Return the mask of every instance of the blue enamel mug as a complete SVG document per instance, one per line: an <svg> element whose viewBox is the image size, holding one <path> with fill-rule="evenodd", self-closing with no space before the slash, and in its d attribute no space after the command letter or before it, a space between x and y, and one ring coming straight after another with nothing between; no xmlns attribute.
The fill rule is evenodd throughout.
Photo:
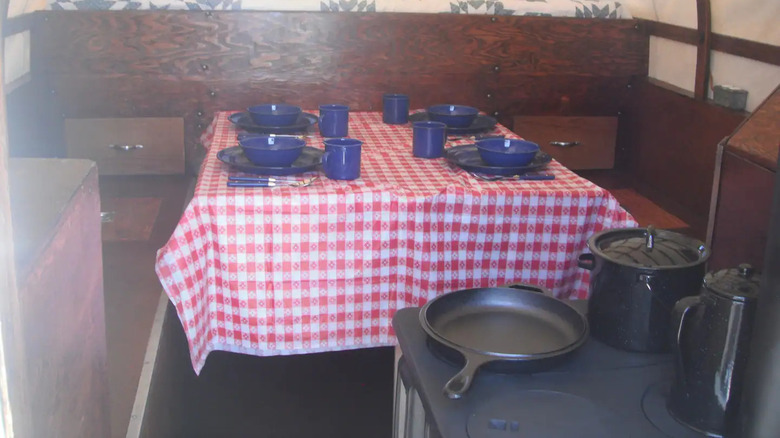
<svg viewBox="0 0 780 438"><path fill-rule="evenodd" d="M348 137L349 107L345 105L333 104L319 105L319 117L318 122L321 136L328 138L339 138Z"/></svg>
<svg viewBox="0 0 780 438"><path fill-rule="evenodd" d="M324 141L325 147L325 151L322 157L322 165L327 178L335 180L352 180L357 179L360 175L360 169L362 141L350 138L331 138Z"/></svg>

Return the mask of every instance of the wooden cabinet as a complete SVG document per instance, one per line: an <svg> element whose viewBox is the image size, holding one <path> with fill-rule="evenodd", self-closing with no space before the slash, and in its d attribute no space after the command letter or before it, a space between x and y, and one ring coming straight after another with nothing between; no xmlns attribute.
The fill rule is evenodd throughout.
<svg viewBox="0 0 780 438"><path fill-rule="evenodd" d="M10 159L8 167L19 303L20 333L14 334L22 340L27 380L25 409L34 416L32 437L110 437L109 400L103 284L102 253L100 233L98 174L94 162L82 160L41 159Z"/></svg>
<svg viewBox="0 0 780 438"><path fill-rule="evenodd" d="M714 270L734 267L741 263L749 263L758 268L770 269L763 266L771 214L772 198L780 149L780 86L735 132L719 149L708 229L708 240L712 253L707 269Z"/></svg>
<svg viewBox="0 0 780 438"><path fill-rule="evenodd" d="M65 119L65 138L68 157L90 159L96 161L100 175L183 174L185 166L184 145L184 127L182 118L108 118L104 119Z"/></svg>
<svg viewBox="0 0 780 438"><path fill-rule="evenodd" d="M617 117L576 117L554 116L516 116L513 122L513 131L520 136L525 139L539 144L542 150L546 152L570 169L608 169L614 166L617 123Z"/></svg>
<svg viewBox="0 0 780 438"><path fill-rule="evenodd" d="M771 212L771 202L776 173L732 152L725 152L720 163L720 185L716 205L711 241L712 255L708 266L710 270L715 270L735 267L741 263L749 263L758 269L763 265L764 253L768 235L768 229Z"/></svg>

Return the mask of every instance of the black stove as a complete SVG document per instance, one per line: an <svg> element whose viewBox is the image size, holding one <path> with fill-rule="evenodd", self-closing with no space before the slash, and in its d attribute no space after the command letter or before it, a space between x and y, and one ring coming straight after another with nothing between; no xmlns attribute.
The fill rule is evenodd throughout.
<svg viewBox="0 0 780 438"><path fill-rule="evenodd" d="M407 308L398 311L392 321L402 354L397 371L403 385L418 397L424 412L424 436L448 438L518 437L529 438L581 438L630 437L699 438L703 436L676 422L667 412L666 399L673 376L672 355L634 353L617 350L590 338L571 361L550 371L532 374L501 374L479 370L472 386L460 400L450 400L442 392L443 385L459 371L461 364L453 364L433 354L426 344L426 335L418 323L419 308ZM585 313L587 301L571 301L572 306ZM401 427L396 435L411 438ZM406 426L407 432L416 428ZM407 423L411 410L407 409Z"/></svg>

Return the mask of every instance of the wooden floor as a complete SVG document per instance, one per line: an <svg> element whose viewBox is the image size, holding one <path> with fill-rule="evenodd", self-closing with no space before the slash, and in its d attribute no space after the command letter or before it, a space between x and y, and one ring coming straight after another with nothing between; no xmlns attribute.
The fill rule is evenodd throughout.
<svg viewBox="0 0 780 438"><path fill-rule="evenodd" d="M576 172L598 185L610 191L618 201L637 221L643 227L653 224L656 228L670 230L685 234L704 241L706 236L707 218L699 215L692 214L689 209L670 201L648 187L636 186L630 175L616 170L589 170Z"/></svg>
<svg viewBox="0 0 780 438"><path fill-rule="evenodd" d="M162 246L174 229L182 210L187 187L191 179L183 177L103 177L100 182L101 190L101 211L113 213L113 221L102 224L103 243L104 289L112 436L116 438L125 437L131 413L153 319L162 288L154 271L156 251Z"/></svg>

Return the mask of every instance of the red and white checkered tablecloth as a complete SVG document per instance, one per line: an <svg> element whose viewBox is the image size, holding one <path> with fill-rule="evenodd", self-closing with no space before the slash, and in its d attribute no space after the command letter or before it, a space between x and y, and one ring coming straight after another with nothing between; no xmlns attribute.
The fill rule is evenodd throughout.
<svg viewBox="0 0 780 438"><path fill-rule="evenodd" d="M228 112L218 114L202 138L208 149L194 195L169 241L157 254L156 271L179 316L188 338L193 368L199 373L210 351L221 350L257 355L292 354L391 345L395 342L390 320L397 309L420 305L438 295L459 289L494 286L512 282L534 283L549 288L560 298L586 298L589 272L577 267L577 256L587 249L586 240L594 233L607 228L637 226L634 220L608 192L553 161L546 169L557 177L551 181L481 182L460 169L453 169L445 159L422 159L411 156L411 125L385 125L379 113L350 113L349 136L363 140L361 177L354 181L333 181L322 176L313 185L302 188L227 188L227 177L236 173L216 158L217 151L237 144L235 127L227 120ZM323 148L319 135L308 139L308 145ZM498 126L495 132L515 136L504 127Z"/></svg>

